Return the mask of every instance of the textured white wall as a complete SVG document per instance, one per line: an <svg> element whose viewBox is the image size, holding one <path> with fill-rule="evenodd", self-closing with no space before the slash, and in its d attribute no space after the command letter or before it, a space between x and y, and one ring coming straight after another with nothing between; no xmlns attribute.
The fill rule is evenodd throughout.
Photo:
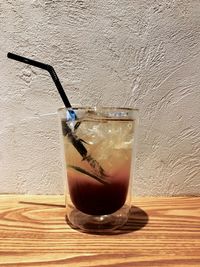
<svg viewBox="0 0 200 267"><path fill-rule="evenodd" d="M140 109L140 134L138 148L137 174L133 189L136 194L145 195L163 195L200 194L200 15L200 0L122 0L118 1L110 0L69 0L65 1L57 0L0 0L0 81L0 193L63 193L57 119L56 115L44 115L55 113L58 107L63 105L47 72L7 59L6 55L8 51L53 64L72 103L84 105L112 105L136 107Z"/></svg>

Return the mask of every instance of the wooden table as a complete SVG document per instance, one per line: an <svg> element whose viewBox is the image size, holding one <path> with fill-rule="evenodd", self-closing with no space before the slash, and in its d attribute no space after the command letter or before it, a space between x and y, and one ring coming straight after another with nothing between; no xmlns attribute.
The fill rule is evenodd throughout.
<svg viewBox="0 0 200 267"><path fill-rule="evenodd" d="M154 198L136 198L134 202L133 212L127 224L119 231L112 235L94 235L82 233L72 229L66 224L65 217L64 199L63 196L44 196L0 195L0 266L10 267L55 266L96 266L119 266L123 267L130 266L156 266L160 267L165 266L200 266L200 197Z"/></svg>

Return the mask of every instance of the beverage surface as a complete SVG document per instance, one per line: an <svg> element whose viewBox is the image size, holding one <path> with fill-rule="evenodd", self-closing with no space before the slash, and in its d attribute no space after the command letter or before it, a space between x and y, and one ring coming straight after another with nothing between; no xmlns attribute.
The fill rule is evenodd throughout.
<svg viewBox="0 0 200 267"><path fill-rule="evenodd" d="M134 131L134 120L128 120L86 119L82 119L76 130L74 127L77 122L69 122L69 127L74 131L76 135L83 143L87 150L89 156L96 160L104 170L106 183L104 184L101 183L85 173L79 171L79 169L72 168L71 166L75 166L89 173L96 173L92 166L85 160L81 156L70 142L67 137L64 137L66 163L67 169L68 186L71 200L77 209L85 213L93 215L99 215L110 214L116 211L124 205L126 199L129 182Z"/></svg>

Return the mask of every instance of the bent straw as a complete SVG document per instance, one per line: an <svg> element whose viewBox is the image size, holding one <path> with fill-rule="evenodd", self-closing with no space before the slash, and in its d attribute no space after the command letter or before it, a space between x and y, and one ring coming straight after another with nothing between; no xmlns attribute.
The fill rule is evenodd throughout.
<svg viewBox="0 0 200 267"><path fill-rule="evenodd" d="M50 74L53 80L60 95L63 101L66 108L72 107L66 95L58 77L54 69L51 65L45 64L34 60L17 55L9 52L7 55L8 58L16 60L24 63L27 64L43 69L48 71Z"/></svg>
<svg viewBox="0 0 200 267"><path fill-rule="evenodd" d="M7 55L8 58L13 59L17 61L37 67L41 69L47 70L50 74L53 80L66 108L70 108L72 106L71 105L66 95L58 77L54 69L51 65L46 64L24 57L14 54L9 52ZM66 124L65 123L65 127L62 128L65 129L65 133L63 134L68 135L68 136L71 142L76 149L83 158L83 160L87 160L91 167L99 173L97 174L101 176L98 178L101 183L105 183L105 176L106 176L103 169L98 162L89 155L88 156L87 150L80 139L71 131L70 127ZM72 109L71 112L75 113ZM90 176L94 178L94 177L90 175ZM76 113L75 116L76 118Z"/></svg>

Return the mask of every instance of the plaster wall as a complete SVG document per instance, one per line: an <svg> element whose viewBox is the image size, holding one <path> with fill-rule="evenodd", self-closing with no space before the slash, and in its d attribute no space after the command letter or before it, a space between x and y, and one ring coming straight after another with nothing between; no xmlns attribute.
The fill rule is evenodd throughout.
<svg viewBox="0 0 200 267"><path fill-rule="evenodd" d="M0 6L0 81L0 193L59 194L63 192L63 186L56 109L63 105L48 73L39 69L7 59L6 55L9 51L53 65L71 102L80 105L124 106L135 107L140 110L140 121L136 173L133 189L135 195L200 195L200 15L200 0L136 0L130 1L96 0L92 1L82 0L56 0L15 0L0 0Z"/></svg>

